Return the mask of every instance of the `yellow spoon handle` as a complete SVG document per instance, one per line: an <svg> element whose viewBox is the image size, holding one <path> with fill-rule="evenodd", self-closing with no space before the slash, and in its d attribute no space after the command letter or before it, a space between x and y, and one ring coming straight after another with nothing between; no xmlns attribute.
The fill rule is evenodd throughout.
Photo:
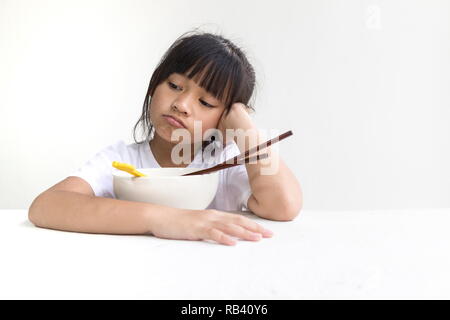
<svg viewBox="0 0 450 320"><path fill-rule="evenodd" d="M113 167L120 170L127 172L137 177L142 177L146 176L146 175L136 170L136 168L132 165L126 163L116 162L118 161L113 161L112 164Z"/></svg>

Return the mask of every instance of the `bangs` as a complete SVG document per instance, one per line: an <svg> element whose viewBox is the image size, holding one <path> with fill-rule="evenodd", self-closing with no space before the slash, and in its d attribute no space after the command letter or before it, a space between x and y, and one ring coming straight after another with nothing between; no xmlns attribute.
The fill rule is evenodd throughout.
<svg viewBox="0 0 450 320"><path fill-rule="evenodd" d="M235 87L240 87L235 84L240 81L238 80L241 78L235 70L237 66L221 61L217 62L217 60L209 61L205 59L188 68L186 76L190 79L194 80L198 85L224 103L225 106L229 106L237 95Z"/></svg>
<svg viewBox="0 0 450 320"><path fill-rule="evenodd" d="M217 39L210 39L203 37L195 40L195 36L188 41L183 41L184 39L174 43L173 47L169 49L166 56L162 61L158 68L158 72L155 72L155 87L165 80L173 73L181 74L193 80L201 87L223 103L227 109L235 102L240 101L248 101L248 84L249 80L247 75L242 68L242 62L236 54L234 54L223 44L218 46Z"/></svg>

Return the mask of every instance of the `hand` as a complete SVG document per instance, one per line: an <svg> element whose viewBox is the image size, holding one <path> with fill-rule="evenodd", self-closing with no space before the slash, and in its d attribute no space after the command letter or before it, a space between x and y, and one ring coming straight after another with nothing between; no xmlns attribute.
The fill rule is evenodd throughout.
<svg viewBox="0 0 450 320"><path fill-rule="evenodd" d="M234 103L231 107L230 112L226 115L226 110L224 110L217 126L217 128L221 133L224 140L223 144L227 145L233 141L227 141L226 136L226 129L238 129L240 128L246 130L254 127L253 122L249 114L252 110L243 103Z"/></svg>
<svg viewBox="0 0 450 320"><path fill-rule="evenodd" d="M252 241L257 241L264 237L272 237L272 232L264 228L257 223L246 217L240 215L212 209L205 210L179 210L171 212L171 214L161 216L159 223L154 227L153 235L160 238L187 240L212 240L225 245L235 245L236 241L231 237L236 237L242 239Z"/></svg>

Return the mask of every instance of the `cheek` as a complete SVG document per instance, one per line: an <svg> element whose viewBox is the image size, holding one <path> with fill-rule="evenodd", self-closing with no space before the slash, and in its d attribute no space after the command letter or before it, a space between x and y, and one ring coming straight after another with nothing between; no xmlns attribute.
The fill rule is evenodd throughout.
<svg viewBox="0 0 450 320"><path fill-rule="evenodd" d="M148 112L150 116L152 119L156 119L163 111L164 101L162 101L161 96L161 95L156 94L156 91L155 94L153 96L149 105L149 109Z"/></svg>
<svg viewBox="0 0 450 320"><path fill-rule="evenodd" d="M168 96L167 95L163 86L163 84L159 84L161 85L157 86L152 97L151 102L152 108L155 107L154 109L158 109L159 107L160 106L164 104L164 97Z"/></svg>
<svg viewBox="0 0 450 320"><path fill-rule="evenodd" d="M153 122L157 119L156 114L157 114L156 105L153 100L152 101L149 106L148 112L148 116L152 121Z"/></svg>

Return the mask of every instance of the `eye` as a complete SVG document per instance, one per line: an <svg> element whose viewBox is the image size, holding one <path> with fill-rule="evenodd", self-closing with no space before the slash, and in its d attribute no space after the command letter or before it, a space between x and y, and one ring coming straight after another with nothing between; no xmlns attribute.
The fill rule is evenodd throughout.
<svg viewBox="0 0 450 320"><path fill-rule="evenodd" d="M173 89L182 89L180 87L169 81L168 82L169 87L171 87Z"/></svg>
<svg viewBox="0 0 450 320"><path fill-rule="evenodd" d="M208 103L201 99L198 101L202 102L200 103L208 107L209 108L213 108L214 106Z"/></svg>

